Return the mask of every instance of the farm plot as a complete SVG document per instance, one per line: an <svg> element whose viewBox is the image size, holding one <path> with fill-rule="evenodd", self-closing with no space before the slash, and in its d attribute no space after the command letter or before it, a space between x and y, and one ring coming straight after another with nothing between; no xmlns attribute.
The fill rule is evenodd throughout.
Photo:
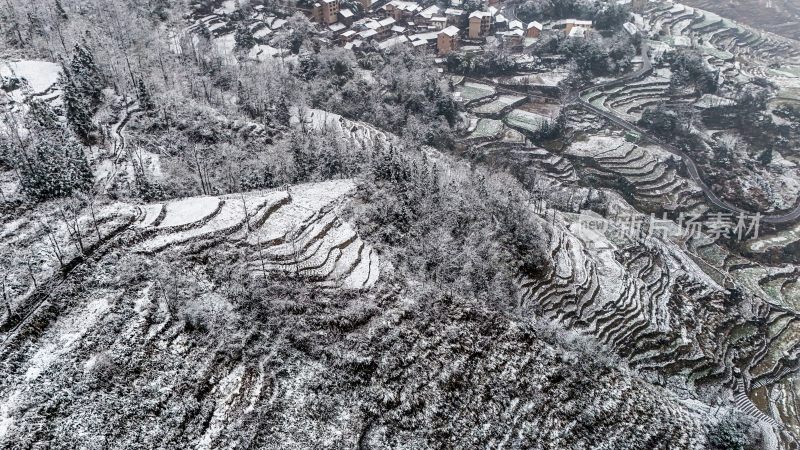
<svg viewBox="0 0 800 450"><path fill-rule="evenodd" d="M691 45L695 42L702 42L698 45L702 51L719 62L731 61L735 55L750 55L762 59L782 61L800 56L800 50L795 43L774 34L757 31L711 12L676 4L670 8L654 8L645 15L651 29L665 31L666 35L663 40L676 43L692 36L694 42L685 42L681 45Z"/></svg>
<svg viewBox="0 0 800 450"><path fill-rule="evenodd" d="M764 252L774 248L780 248L800 240L800 224L794 225L794 227L782 232L771 235L763 236L749 242L748 246L751 251L758 252Z"/></svg>
<svg viewBox="0 0 800 450"><path fill-rule="evenodd" d="M670 210L688 210L701 206L702 200L699 188L677 174L672 155L652 146L642 147L626 141L622 136L590 136L587 140L573 141L565 151L570 155L581 158L588 158L594 161L594 169L598 175L612 181L624 179L627 185L632 187L631 194L638 200L645 203L651 203Z"/></svg>
<svg viewBox="0 0 800 450"><path fill-rule="evenodd" d="M467 81L462 85L457 87L455 91L458 98L466 102L470 102L489 97L496 94L494 86Z"/></svg>
<svg viewBox="0 0 800 450"><path fill-rule="evenodd" d="M472 139L479 139L494 138L499 136L503 132L504 126L502 121L492 119L482 118L478 120L476 128L469 136Z"/></svg>
<svg viewBox="0 0 800 450"><path fill-rule="evenodd" d="M655 75L638 82L629 84L606 91L595 92L587 98L593 105L612 112L626 120L634 123L640 119L642 111L647 107L669 99L667 91L669 87L669 79L659 75Z"/></svg>
<svg viewBox="0 0 800 450"><path fill-rule="evenodd" d="M507 125L521 130L525 132L535 133L541 130L543 126L552 122L551 118L535 113L519 109L514 109L508 113L504 120Z"/></svg>
<svg viewBox="0 0 800 450"><path fill-rule="evenodd" d="M15 61L5 60L0 60L0 77L7 79L14 79L18 80L23 84L20 88L10 91L9 95L15 102L23 102L29 95L42 95L56 88L58 78L61 72L61 68L59 64L44 61L32 60L19 60Z"/></svg>
<svg viewBox="0 0 800 450"><path fill-rule="evenodd" d="M341 221L335 211L336 203L344 198L355 186L349 179L295 186L286 191L256 192L218 197L203 197L180 200L162 206L157 204L146 207L140 221L152 224L139 226L146 238L132 249L137 252L151 254L167 250L188 253L199 251L208 246L228 243L238 246L245 253L249 268L254 276L266 276L275 271L294 273L324 286L354 289L368 288L377 281L380 271L380 262L377 252L360 238L351 226ZM154 217L163 217L160 223Z"/></svg>
<svg viewBox="0 0 800 450"><path fill-rule="evenodd" d="M524 101L527 98L523 96L505 95L501 95L496 99L488 103L484 104L472 109L473 113L481 115L497 115L509 108L517 105Z"/></svg>

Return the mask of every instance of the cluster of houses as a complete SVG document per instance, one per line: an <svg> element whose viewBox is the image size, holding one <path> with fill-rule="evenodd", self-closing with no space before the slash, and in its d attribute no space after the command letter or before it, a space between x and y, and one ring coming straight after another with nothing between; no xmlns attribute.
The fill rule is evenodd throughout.
<svg viewBox="0 0 800 450"><path fill-rule="evenodd" d="M484 9L467 14L461 7L462 0L451 0L450 7L445 8L434 5L425 7L412 0L392 0L374 9L371 0L357 0L365 13L359 19L351 9L341 7L341 0L317 0L311 12L312 19L330 32L334 41L347 48L355 49L370 45L382 50L398 45L406 45L416 48L430 48L442 56L459 48L463 42L479 44L489 38L498 39L513 46L526 46L536 41L546 28L542 23L535 21L527 23L505 17L497 6L497 0L487 0ZM548 24L548 30L559 30L569 37L584 38L593 31L592 21L568 19ZM624 3L634 3L635 8L648 0L620 0Z"/></svg>

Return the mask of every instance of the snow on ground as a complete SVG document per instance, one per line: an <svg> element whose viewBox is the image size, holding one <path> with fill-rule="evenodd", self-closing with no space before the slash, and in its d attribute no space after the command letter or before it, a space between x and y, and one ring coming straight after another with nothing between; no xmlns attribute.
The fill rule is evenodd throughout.
<svg viewBox="0 0 800 450"><path fill-rule="evenodd" d="M62 355L71 352L86 333L109 309L114 297L120 295L121 291L116 292L112 291L98 297L89 302L86 307L73 312L66 316L59 317L54 324L42 337L44 343L30 359L31 364L27 369L24 375L25 381L29 382L39 377L55 361Z"/></svg>
<svg viewBox="0 0 800 450"><path fill-rule="evenodd" d="M164 219L158 226L158 228L165 228L186 225L199 221L209 216L215 212L221 203L218 197L192 197L171 202L166 205L166 215Z"/></svg>
<svg viewBox="0 0 800 450"><path fill-rule="evenodd" d="M218 437L224 428L228 410L236 397L241 395L242 382L244 374L244 366L240 364L236 367L217 384L216 384L211 392L217 396L216 405L209 423L204 434L196 446L196 450L210 449L214 440Z"/></svg>
<svg viewBox="0 0 800 450"><path fill-rule="evenodd" d="M355 187L353 180L332 180L327 182L302 184L290 187L288 193L291 197L291 203L275 212L263 226L248 235L247 240L252 245L258 245L262 243L284 238L301 224L310 220L324 207L343 196Z"/></svg>
<svg viewBox="0 0 800 450"><path fill-rule="evenodd" d="M484 84L467 81L462 86L458 86L456 89L457 98L466 101L472 101L487 97L495 94L495 89L493 86Z"/></svg>
<svg viewBox="0 0 800 450"><path fill-rule="evenodd" d="M165 214L160 203L140 207L139 222L134 227L151 231L149 238L134 247L135 252L154 253L174 246L187 245L200 239L224 239L236 243L248 253L248 261L253 272L286 271L295 272L321 282L326 286L356 289L368 288L377 281L380 271L380 261L377 252L362 240L351 226L341 221L336 212L338 203L346 199L348 193L355 188L355 180L332 180L324 182L302 184L270 192L259 191L215 197L195 197L167 203ZM157 219L163 215L165 219L159 224Z"/></svg>
<svg viewBox="0 0 800 450"><path fill-rule="evenodd" d="M374 145L376 140L384 142L396 141L397 137L390 133L385 132L371 125L361 122L351 121L337 114L317 109L309 109L304 111L302 121L304 126L319 130L324 129L334 130L340 133L344 138L370 145ZM296 126L300 125L301 120L299 110L293 109L291 123Z"/></svg>
<svg viewBox="0 0 800 450"><path fill-rule="evenodd" d="M108 312L115 298L119 297L123 291L107 291L90 302L67 315L59 317L44 333L39 340L41 344L36 352L27 360L29 365L20 382L14 384L17 388L6 395L0 402L0 441L5 438L14 421L12 416L20 399L24 397L27 384L34 381L62 356L74 350L80 341L97 322L102 317Z"/></svg>
<svg viewBox="0 0 800 450"><path fill-rule="evenodd" d="M33 214L29 215L26 223L12 223L16 230L5 234L0 238L0 255L8 256L6 271L6 293L11 300L12 309L29 297L34 292L35 286L54 276L60 265L57 252L61 253L64 264L68 262L78 255L78 244L61 216L56 204L46 204ZM101 235L106 238L110 231L122 225L137 214L134 206L122 203L114 203L103 207L95 206L95 215ZM84 249L97 242L97 234L89 208L85 208L78 217L78 227L81 232ZM68 218L72 220L71 213L66 213Z"/></svg>
<svg viewBox="0 0 800 450"><path fill-rule="evenodd" d="M7 434L14 421L13 417L11 415L20 399L21 393L16 391L4 400L0 406L0 440L3 440Z"/></svg>
<svg viewBox="0 0 800 450"><path fill-rule="evenodd" d="M749 244L750 250L756 252L764 252L774 248L783 247L799 240L800 240L800 222L792 228L772 235L759 237L758 239L752 240Z"/></svg>
<svg viewBox="0 0 800 450"><path fill-rule="evenodd" d="M502 79L495 79L499 82L504 82L509 84L520 85L545 86L557 86L559 83L567 78L569 72L561 71L554 72L550 72L537 74L520 75Z"/></svg>
<svg viewBox="0 0 800 450"><path fill-rule="evenodd" d="M711 94L704 94L701 98L694 103L694 106L700 108L711 108L718 107L731 106L735 105L735 101L730 99L718 96Z"/></svg>
<svg viewBox="0 0 800 450"><path fill-rule="evenodd" d="M499 113L506 108L524 101L526 97L513 95L501 95L496 100L477 107L473 111L474 113L481 114L495 114Z"/></svg>
<svg viewBox="0 0 800 450"><path fill-rule="evenodd" d="M272 61L274 57L279 56L282 51L269 45L255 45L250 51L248 55L249 58L263 62L268 61Z"/></svg>
<svg viewBox="0 0 800 450"><path fill-rule="evenodd" d="M225 202L218 213L203 226L179 232L164 234L160 235L154 239L145 242L137 248L138 251L149 252L155 251L171 245L190 241L196 238L205 236L242 226L248 218L245 213L252 214L266 206L276 203L283 197L282 192L278 192L265 196L256 196L248 195L244 197L229 196L224 199Z"/></svg>
<svg viewBox="0 0 800 450"><path fill-rule="evenodd" d="M133 226L139 228L144 228L153 225L164 209L164 205L160 203L152 204L145 205L140 208L143 213L142 219Z"/></svg>
<svg viewBox="0 0 800 450"><path fill-rule="evenodd" d="M634 145L627 142L623 137L611 136L599 136L593 135L584 140L577 140L571 143L568 149L569 154L580 157L614 156L622 156Z"/></svg>
<svg viewBox="0 0 800 450"><path fill-rule="evenodd" d="M0 173L0 199L9 199L13 197L18 191L19 187L19 181L15 175L14 171L8 171Z"/></svg>
<svg viewBox="0 0 800 450"><path fill-rule="evenodd" d="M569 228L585 246L590 253L595 256L599 273L611 278L622 276L625 270L614 255L618 248L600 232L596 229L588 225L589 221L593 221L607 228L613 226L608 221L592 211L583 213L581 220L570 224Z"/></svg>
<svg viewBox="0 0 800 450"><path fill-rule="evenodd" d="M143 149L138 149L140 161L144 171L155 179L161 179L163 176L163 172L160 155ZM133 173L133 167L130 168L131 176Z"/></svg>
<svg viewBox="0 0 800 450"><path fill-rule="evenodd" d="M508 125L511 126L517 127L530 132L537 132L546 123L551 122L550 118L536 113L519 109L514 109L506 116L505 120Z"/></svg>
<svg viewBox="0 0 800 450"><path fill-rule="evenodd" d="M225 64L232 65L237 65L238 63L237 59L234 53L235 43L235 38L234 34L229 34L213 39L214 46L218 54L222 57Z"/></svg>
<svg viewBox="0 0 800 450"><path fill-rule="evenodd" d="M333 180L317 183L309 183L293 186L289 189L293 199L293 204L315 210L319 209L333 201L344 196L355 188L355 182L351 179L344 179L342 180Z"/></svg>
<svg viewBox="0 0 800 450"><path fill-rule="evenodd" d="M0 60L0 76L10 78L18 78L26 80L34 93L41 93L46 91L52 86L57 83L61 69L58 64L46 61L30 60L10 61Z"/></svg>
<svg viewBox="0 0 800 450"><path fill-rule="evenodd" d="M236 9L236 0L226 0L222 3L221 7L214 10L214 14L229 14L233 13ZM246 2L242 2L242 7Z"/></svg>

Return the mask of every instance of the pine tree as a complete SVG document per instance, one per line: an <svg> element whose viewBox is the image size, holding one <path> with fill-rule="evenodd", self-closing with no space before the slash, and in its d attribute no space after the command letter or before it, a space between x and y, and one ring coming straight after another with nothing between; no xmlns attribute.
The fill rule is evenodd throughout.
<svg viewBox="0 0 800 450"><path fill-rule="evenodd" d="M28 116L31 121L39 127L48 130L54 130L59 129L61 125L58 119L58 116L48 104L41 100L36 98L29 101L29 107Z"/></svg>
<svg viewBox="0 0 800 450"><path fill-rule="evenodd" d="M103 97L102 91L105 86L104 79L96 63L92 54L86 46L81 44L76 44L74 48L73 55L69 68L69 78L77 90L77 94L84 99L90 108L90 112L94 113L101 102Z"/></svg>
<svg viewBox="0 0 800 450"><path fill-rule="evenodd" d="M64 106L66 113L67 122L70 128L84 144L89 145L95 142L95 136L97 129L92 120L92 113L87 101L82 94L82 90L77 86L69 75L62 76L63 97ZM65 74L69 73L65 69Z"/></svg>
<svg viewBox="0 0 800 450"><path fill-rule="evenodd" d="M140 78L137 83L137 95L139 103L140 108L146 111L152 111L156 109L156 106L148 89L142 78Z"/></svg>
<svg viewBox="0 0 800 450"><path fill-rule="evenodd" d="M37 201L41 201L69 196L78 191L86 190L91 186L93 178L91 170L81 145L62 132L52 133L45 132L37 136L29 146L17 150L14 163L20 175L21 187L26 196Z"/></svg>

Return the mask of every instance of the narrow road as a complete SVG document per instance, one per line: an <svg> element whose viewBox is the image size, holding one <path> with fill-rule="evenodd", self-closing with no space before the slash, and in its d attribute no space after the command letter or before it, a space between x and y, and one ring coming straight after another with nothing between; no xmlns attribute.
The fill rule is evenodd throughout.
<svg viewBox="0 0 800 450"><path fill-rule="evenodd" d="M584 95L615 84L630 82L648 75L652 70L652 64L649 58L649 47L643 43L641 48L643 63L642 69L617 79L597 84L579 91L572 91L567 98L568 103L575 103L588 110L607 119L623 129L637 133L646 140L651 142L680 157L684 164L690 177L702 190L710 202L720 209L737 214L752 214L721 199L705 182L697 165L688 155L678 148L607 110L598 107L583 99ZM800 201L793 209L787 213L776 215L762 215L760 220L765 223L778 224L793 222L800 219Z"/></svg>
<svg viewBox="0 0 800 450"><path fill-rule="evenodd" d="M107 192L118 172L120 161L124 156L127 147L127 143L124 134L124 130L130 120L133 116L142 112L142 109L138 106L136 102L131 102L125 106L124 116L119 121L111 127L111 131L114 142L113 150L114 154L112 161L112 168L103 186L104 192Z"/></svg>

